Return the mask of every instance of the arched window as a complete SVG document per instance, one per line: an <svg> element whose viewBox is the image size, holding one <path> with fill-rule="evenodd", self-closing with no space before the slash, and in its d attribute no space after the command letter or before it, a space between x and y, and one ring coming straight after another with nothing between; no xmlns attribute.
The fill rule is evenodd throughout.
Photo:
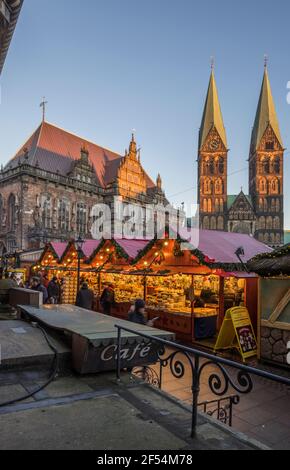
<svg viewBox="0 0 290 470"><path fill-rule="evenodd" d="M208 194L208 195L212 194L212 184L210 179L208 177L204 182L204 194Z"/></svg>
<svg viewBox="0 0 290 470"><path fill-rule="evenodd" d="M264 243L267 243L265 244L269 243L269 235L267 232L264 236Z"/></svg>
<svg viewBox="0 0 290 470"><path fill-rule="evenodd" d="M218 178L215 183L215 194L223 194L223 183L221 179L219 178Z"/></svg>
<svg viewBox="0 0 290 470"><path fill-rule="evenodd" d="M16 198L14 194L12 194L9 196L8 203L8 226L10 231L11 231L15 230L16 226Z"/></svg>
<svg viewBox="0 0 290 470"><path fill-rule="evenodd" d="M280 202L278 198L276 201L276 212L279 213L280 211Z"/></svg>
<svg viewBox="0 0 290 470"><path fill-rule="evenodd" d="M261 178L260 183L260 193L263 194L267 194L267 180L265 178Z"/></svg>
<svg viewBox="0 0 290 470"><path fill-rule="evenodd" d="M261 197L259 200L259 210L262 211L264 210L264 201Z"/></svg>
<svg viewBox="0 0 290 470"><path fill-rule="evenodd" d="M268 218L267 216L266 223L266 227L268 230L272 230L273 228L273 220L271 216L269 216Z"/></svg>
<svg viewBox="0 0 290 470"><path fill-rule="evenodd" d="M268 212L268 203L267 199L264 199L264 212Z"/></svg>
<svg viewBox="0 0 290 470"><path fill-rule="evenodd" d="M279 194L279 182L277 178L273 178L270 184L271 193L274 194Z"/></svg>
<svg viewBox="0 0 290 470"><path fill-rule="evenodd" d="M60 201L59 199L58 210L58 226L60 230L65 231L69 231L70 225L70 205L69 201L65 199L61 199Z"/></svg>
<svg viewBox="0 0 290 470"><path fill-rule="evenodd" d="M281 238L280 234L276 234L276 244L281 244Z"/></svg>
<svg viewBox="0 0 290 470"><path fill-rule="evenodd" d="M266 221L264 216L262 216L261 218L260 216L259 223L259 227L262 231L263 230L266 228Z"/></svg>
<svg viewBox="0 0 290 470"><path fill-rule="evenodd" d="M262 242L264 241L264 236L261 232L258 236L259 241Z"/></svg>
<svg viewBox="0 0 290 470"><path fill-rule="evenodd" d="M203 212L208 212L208 204L207 199L204 199L203 204Z"/></svg>
<svg viewBox="0 0 290 470"><path fill-rule="evenodd" d="M219 200L220 199L215 199L215 212L219 212L220 207Z"/></svg>
<svg viewBox="0 0 290 470"><path fill-rule="evenodd" d="M223 231L224 229L224 221L223 217L219 216L218 219L218 230L219 230Z"/></svg>
<svg viewBox="0 0 290 470"><path fill-rule="evenodd" d="M77 233L80 234L85 235L87 232L87 206L83 203L78 203L77 206Z"/></svg>
<svg viewBox="0 0 290 470"><path fill-rule="evenodd" d="M212 200L210 199L208 199L208 213L212 213Z"/></svg>
<svg viewBox="0 0 290 470"><path fill-rule="evenodd" d="M210 223L209 218L207 215L205 218L204 216L203 223L203 229L205 230L209 230L210 228Z"/></svg>
<svg viewBox="0 0 290 470"><path fill-rule="evenodd" d="M279 217L275 217L274 219L273 226L274 229L280 229L280 219Z"/></svg>
<svg viewBox="0 0 290 470"><path fill-rule="evenodd" d="M276 174L280 174L281 167L280 158L279 156L276 156L274 162L274 173Z"/></svg>
<svg viewBox="0 0 290 470"><path fill-rule="evenodd" d="M276 238L274 233L271 233L270 238L271 243L274 244L275 244L275 242Z"/></svg>
<svg viewBox="0 0 290 470"><path fill-rule="evenodd" d="M215 167L214 160L212 157L209 162L209 171L210 175L214 175L215 173Z"/></svg>
<svg viewBox="0 0 290 470"><path fill-rule="evenodd" d="M219 172L220 174L224 174L224 169L225 165L224 163L224 159L223 157L219 157L218 160L218 166Z"/></svg>
<svg viewBox="0 0 290 470"><path fill-rule="evenodd" d="M51 198L49 195L45 195L41 197L42 217L42 223L43 227L47 229L51 229L52 225L52 221L51 210L52 210L51 205Z"/></svg>
<svg viewBox="0 0 290 470"><path fill-rule="evenodd" d="M223 199L220 199L220 212L223 212L224 210L224 203Z"/></svg>
<svg viewBox="0 0 290 470"><path fill-rule="evenodd" d="M211 220L211 230L216 230L217 228L216 218L214 217L212 217Z"/></svg>
<svg viewBox="0 0 290 470"><path fill-rule="evenodd" d="M269 157L264 157L263 162L262 160L263 172L265 174L270 174L270 161Z"/></svg>

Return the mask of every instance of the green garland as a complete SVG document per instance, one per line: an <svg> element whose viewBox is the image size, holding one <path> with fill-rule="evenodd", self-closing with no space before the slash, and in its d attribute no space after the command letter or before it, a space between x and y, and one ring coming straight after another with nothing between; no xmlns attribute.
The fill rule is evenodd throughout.
<svg viewBox="0 0 290 470"><path fill-rule="evenodd" d="M116 250L117 256L119 258L123 258L127 260L129 260L129 256L126 252L118 243L115 239L111 239L111 241L113 245Z"/></svg>
<svg viewBox="0 0 290 470"><path fill-rule="evenodd" d="M136 257L133 261L132 264L135 265L145 256L146 256L153 247L158 240L155 236L145 247L145 248L139 251L137 256Z"/></svg>

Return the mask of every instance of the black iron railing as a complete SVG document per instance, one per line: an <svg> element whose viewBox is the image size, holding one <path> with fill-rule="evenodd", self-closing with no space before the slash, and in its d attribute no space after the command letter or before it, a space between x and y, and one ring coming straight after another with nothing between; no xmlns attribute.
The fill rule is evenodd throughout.
<svg viewBox="0 0 290 470"><path fill-rule="evenodd" d="M166 367L176 379L180 379L184 377L186 372L186 363L191 375L192 405L192 437L194 437L196 432L198 412L199 407L205 405L205 403L199 403L199 399L201 378L205 370L209 367L217 369L208 376L208 384L210 391L220 399L215 401L221 409L222 401L233 397L225 397L231 388L239 394L249 394L253 389L253 384L252 375L273 381L290 387L290 379L285 378L253 367L251 367L192 348L178 344L174 342L144 334L132 329L127 328L119 325L115 325L118 331L117 346L117 380L121 381L121 372L122 368L127 366L126 362L122 361L121 357L122 341L122 331L133 334L144 339L144 344L156 348L156 362L159 363L159 374L153 369L143 369L143 374L152 374L147 381L152 384L161 388L163 379L163 371ZM235 379L232 377L236 374ZM227 368L231 368L230 372Z"/></svg>

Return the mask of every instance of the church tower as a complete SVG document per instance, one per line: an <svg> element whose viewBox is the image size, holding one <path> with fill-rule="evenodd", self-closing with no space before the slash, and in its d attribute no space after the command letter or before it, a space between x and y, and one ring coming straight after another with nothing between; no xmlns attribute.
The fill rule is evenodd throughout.
<svg viewBox="0 0 290 470"><path fill-rule="evenodd" d="M284 240L284 226L283 169L284 149L270 84L267 68L266 64L263 80L251 141L249 164L249 189L257 219L257 223L255 237L262 242L275 246L283 244Z"/></svg>
<svg viewBox="0 0 290 470"><path fill-rule="evenodd" d="M198 165L198 201L200 208L200 227L204 229L217 230L227 230L226 214L227 206L227 157L228 153L226 132L223 121L214 72L212 69L207 95L199 136Z"/></svg>

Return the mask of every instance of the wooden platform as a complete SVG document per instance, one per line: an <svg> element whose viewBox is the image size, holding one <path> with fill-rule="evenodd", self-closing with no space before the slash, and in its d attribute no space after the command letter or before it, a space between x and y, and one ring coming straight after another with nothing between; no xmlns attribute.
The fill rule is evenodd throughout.
<svg viewBox="0 0 290 470"><path fill-rule="evenodd" d="M103 371L114 370L116 366L117 334L117 330L116 325L123 326L154 337L159 337L165 339L174 340L174 334L170 332L130 323L130 322L79 308L71 305L63 305L55 306L51 305L38 308L27 306L20 306L21 311L24 316L28 317L33 321L38 322L53 330L71 336L73 364L76 371L80 373L94 373ZM123 332L122 337L122 367L133 367L155 362L156 358L156 346L153 342L149 343L137 334Z"/></svg>

